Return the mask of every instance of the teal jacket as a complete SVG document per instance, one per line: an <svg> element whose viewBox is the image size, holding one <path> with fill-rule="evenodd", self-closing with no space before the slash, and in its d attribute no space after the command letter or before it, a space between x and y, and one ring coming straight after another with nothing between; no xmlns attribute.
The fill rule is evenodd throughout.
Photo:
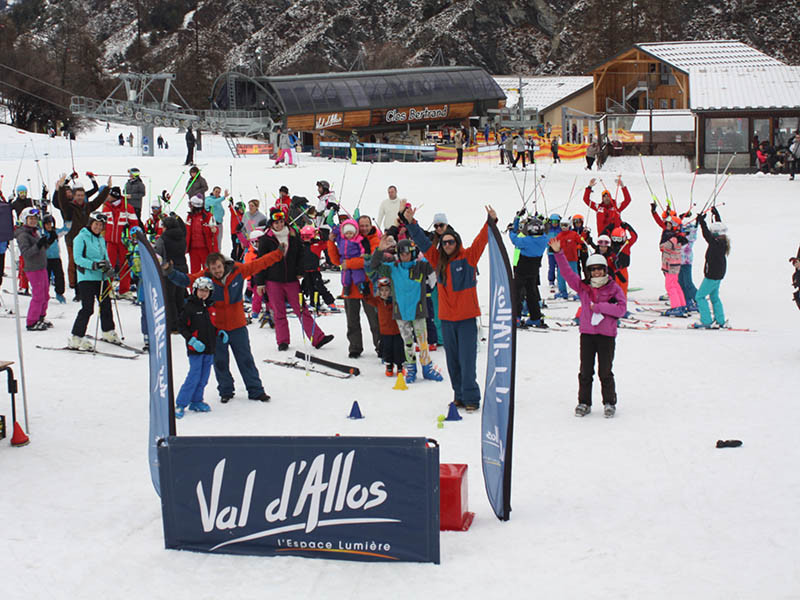
<svg viewBox="0 0 800 600"><path fill-rule="evenodd" d="M225 216L225 211L223 204L225 197L223 196L217 197L210 195L205 197L205 210L212 212L214 219L217 224L222 224Z"/></svg>
<svg viewBox="0 0 800 600"><path fill-rule="evenodd" d="M375 251L369 262L367 272L372 276L390 276L392 283L393 311L393 319L398 320L411 321L416 319L427 318L427 290L426 283L433 270L429 262L422 256L408 262L383 262L383 253Z"/></svg>
<svg viewBox="0 0 800 600"><path fill-rule="evenodd" d="M92 233L88 227L83 227L73 241L73 256L78 272L78 282L85 281L103 281L103 276L102 271L93 269L93 263L103 260L109 261L105 240L101 235L96 235Z"/></svg>

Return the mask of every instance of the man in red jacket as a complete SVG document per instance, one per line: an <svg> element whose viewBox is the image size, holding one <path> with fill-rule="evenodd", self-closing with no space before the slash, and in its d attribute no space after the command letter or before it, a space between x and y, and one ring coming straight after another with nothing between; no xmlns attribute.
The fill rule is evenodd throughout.
<svg viewBox="0 0 800 600"><path fill-rule="evenodd" d="M190 202L191 210L186 221L186 247L189 254L191 271L195 272L203 268L210 253L218 251L217 242L217 228L210 212L204 210L204 198L198 195L191 198Z"/></svg>
<svg viewBox="0 0 800 600"><path fill-rule="evenodd" d="M617 183L623 193L624 200L620 206L617 206L615 201L608 190L603 190L601 203L598 204L590 200L593 186L596 184L597 179L591 179L585 191L583 198L584 203L597 213L597 229L598 233L604 231L609 224L613 224L614 227L619 227L622 221L620 213L631 203L631 197L627 189L623 183L621 177L617 177Z"/></svg>
<svg viewBox="0 0 800 600"><path fill-rule="evenodd" d="M109 193L109 198L102 207L102 211L106 216L105 239L110 263L119 275L119 284L118 293L122 298L131 299L135 296L130 290L130 268L127 264L127 257L128 251L123 241L123 235L127 236L131 227L141 226L134 209L123 196L119 187L113 186Z"/></svg>

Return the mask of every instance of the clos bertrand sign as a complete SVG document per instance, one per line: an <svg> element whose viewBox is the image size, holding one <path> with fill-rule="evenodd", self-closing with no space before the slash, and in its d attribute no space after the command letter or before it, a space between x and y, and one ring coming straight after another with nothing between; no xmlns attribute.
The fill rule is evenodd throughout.
<svg viewBox="0 0 800 600"><path fill-rule="evenodd" d="M391 109L386 112L385 121L389 123L399 123L441 119L447 118L449 111L448 104L442 106L426 107L416 107L396 109Z"/></svg>

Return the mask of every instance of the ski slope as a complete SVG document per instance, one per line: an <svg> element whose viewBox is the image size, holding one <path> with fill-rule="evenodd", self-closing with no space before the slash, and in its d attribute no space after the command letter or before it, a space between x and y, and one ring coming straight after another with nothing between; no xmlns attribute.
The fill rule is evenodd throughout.
<svg viewBox="0 0 800 600"><path fill-rule="evenodd" d="M487 502L481 474L478 413L437 430L436 423L452 398L442 349L431 354L445 374L445 383L422 381L397 392L370 350L356 361L348 361L344 314L321 317L318 325L337 338L317 355L360 366L358 379L340 380L269 365L260 359L281 359L272 330L250 327L252 347L271 403L248 402L236 370L237 396L227 405L219 404L213 372L205 395L211 414L188 413L177 425L179 435L407 435L432 437L440 442L441 461L469 464L469 505L477 515L469 533L441 533L442 565L350 563L290 557L261 558L168 551L163 548L160 502L152 487L147 464L147 363L40 350L35 345L64 345L79 305L51 303L48 316L56 326L47 332L23 332L32 444L19 450L0 441L0 571L7 591L23 598L249 598L266 594L284 597L479 598L797 598L800 594L800 570L797 566L800 482L798 381L797 310L791 298L791 268L786 259L797 251L800 184L784 176L734 175L718 199L733 245L721 294L731 325L757 330L751 333L684 330L693 319L673 319L674 329L620 330L616 348L617 418L606 421L598 410L582 420L572 416L577 396L578 332L519 332L511 521L499 523ZM533 172L513 174L497 167L444 164L347 164L301 155L299 168L272 169L266 157L230 158L223 139L204 135L204 150L195 156L210 186L230 187L234 197L272 199L280 185L312 199L317 179L327 179L351 212L363 191L360 212L374 216L389 184L420 209L416 216L425 227L442 211L468 244L480 229L489 203L507 224L521 204L519 188L532 189ZM130 129L101 126L73 141L75 170L124 175L128 167L139 167L151 195L185 184L183 135L162 129L172 147L154 158L137 157L134 149L117 145L115 136ZM621 172L634 200L623 214L641 236L632 251L631 286L643 287L630 298L654 298L664 293L658 247L659 231L649 215L650 195L637 159L616 159L599 174L613 193L615 175ZM33 149L51 189L59 173L73 170L68 142L0 127L0 171L7 196L17 173L35 195L40 185ZM580 197L589 178L582 161L555 165L539 162L539 209L587 216L587 225L595 225ZM688 207L692 173L684 162L665 159L666 186L681 211ZM128 343L140 345L139 308L121 301L121 332ZM0 360L17 360L14 319L0 319ZM172 338L176 391L189 367L181 338ZM649 184L662 200L664 188L658 158L646 160ZM715 174L698 175L693 198L702 205L714 188ZM485 314L488 310L488 261L480 263L479 297ZM701 283L705 241L695 245L694 281ZM305 348L296 319L290 319L292 351ZM358 398L365 420L346 420L353 399ZM741 449L715 449L717 439L742 439ZM575 305L544 311L563 320ZM483 389L485 345L478 356L479 383ZM1 395L0 411L10 417L9 402ZM340 290L335 274L328 274L334 294ZM14 298L4 292L1 302L8 307ZM564 210L574 181L574 198ZM593 400L600 407L598 383Z"/></svg>

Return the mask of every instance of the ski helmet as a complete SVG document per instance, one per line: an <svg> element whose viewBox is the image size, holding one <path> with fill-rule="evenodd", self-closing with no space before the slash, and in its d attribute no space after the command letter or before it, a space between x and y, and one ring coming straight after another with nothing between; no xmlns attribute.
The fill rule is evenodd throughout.
<svg viewBox="0 0 800 600"><path fill-rule="evenodd" d="M28 217L35 217L39 220L40 212L38 208L30 207L26 207L20 214L20 220L23 225L27 223L26 222Z"/></svg>
<svg viewBox="0 0 800 600"><path fill-rule="evenodd" d="M131 177L137 177L141 174L139 169L134 167L129 169L128 172Z"/></svg>
<svg viewBox="0 0 800 600"><path fill-rule="evenodd" d="M544 226L541 220L535 218L530 220L526 224L525 230L528 235L542 235L544 232Z"/></svg>
<svg viewBox="0 0 800 600"><path fill-rule="evenodd" d="M98 211L93 211L89 216L89 224L95 221L105 224L107 223L108 219L107 215L105 213Z"/></svg>
<svg viewBox="0 0 800 600"><path fill-rule="evenodd" d="M213 281L209 277L201 276L195 280L192 286L193 291L200 289L205 289L213 292L214 285Z"/></svg>
<svg viewBox="0 0 800 600"><path fill-rule="evenodd" d="M612 241L610 237L609 236L604 234L605 235L600 235L597 240L597 245L600 246L610 246Z"/></svg>
<svg viewBox="0 0 800 600"><path fill-rule="evenodd" d="M16 193L18 196L22 194L23 194L27 195L28 191L27 187L25 185L19 184L16 189Z"/></svg>
<svg viewBox="0 0 800 600"><path fill-rule="evenodd" d="M383 287L391 287L391 279L388 277L382 277L377 280L377 286L378 288Z"/></svg>
<svg viewBox="0 0 800 600"><path fill-rule="evenodd" d="M244 202L240 201L235 204L235 208L236 210L244 212L246 210L246 206Z"/></svg>
<svg viewBox="0 0 800 600"><path fill-rule="evenodd" d="M604 190L601 195L601 200L607 198L610 200L612 200L612 198L611 194L608 190Z"/></svg>
<svg viewBox="0 0 800 600"><path fill-rule="evenodd" d="M708 226L709 231L716 236L723 235L727 235L727 226L723 223L719 221L714 221L716 222L711 222Z"/></svg>
<svg viewBox="0 0 800 600"><path fill-rule="evenodd" d="M55 226L55 219L53 215L48 214L43 217L43 225L49 223L54 226Z"/></svg>
<svg viewBox="0 0 800 600"><path fill-rule="evenodd" d="M300 234L301 240L306 241L310 241L315 237L316 233L316 228L312 225L306 225L300 229Z"/></svg>
<svg viewBox="0 0 800 600"><path fill-rule="evenodd" d="M248 238L251 242L257 240L262 237L265 233L266 232L262 229L253 229L250 233L248 237Z"/></svg>
<svg viewBox="0 0 800 600"><path fill-rule="evenodd" d="M614 242L622 242L625 240L626 234L625 230L621 227L617 227L612 230L611 235L611 240Z"/></svg>
<svg viewBox="0 0 800 600"><path fill-rule="evenodd" d="M606 259L603 255L595 253L588 258L586 262L586 272L590 271L592 267L597 266L601 266L607 270L608 270L608 264Z"/></svg>
<svg viewBox="0 0 800 600"><path fill-rule="evenodd" d="M114 186L110 188L109 192L109 196L115 199L121 199L122 197L122 193L120 187L116 186Z"/></svg>
<svg viewBox="0 0 800 600"><path fill-rule="evenodd" d="M397 245L397 254L410 253L413 259L416 254L416 246L412 240L405 238L407 239L400 240Z"/></svg>
<svg viewBox="0 0 800 600"><path fill-rule="evenodd" d="M190 200L190 206L193 208L202 208L204 205L204 198L200 195L195 195L197 196L193 196Z"/></svg>
<svg viewBox="0 0 800 600"><path fill-rule="evenodd" d="M550 215L549 220L552 222L560 222L561 220L561 215L557 213L554 213Z"/></svg>
<svg viewBox="0 0 800 600"><path fill-rule="evenodd" d="M582 222L584 221L584 216L580 214L574 214L572 218L573 223L578 220Z"/></svg>
<svg viewBox="0 0 800 600"><path fill-rule="evenodd" d="M679 227L682 223L682 222L681 218L674 214L669 215L664 221L672 223L673 227L675 228Z"/></svg>
<svg viewBox="0 0 800 600"><path fill-rule="evenodd" d="M325 180L321 180L316 182L316 185L323 188L323 189L327 191L330 190L330 183Z"/></svg>
<svg viewBox="0 0 800 600"><path fill-rule="evenodd" d="M564 218L560 221L560 225L561 227L565 227L568 229L570 228L572 224L570 220L566 218Z"/></svg>

